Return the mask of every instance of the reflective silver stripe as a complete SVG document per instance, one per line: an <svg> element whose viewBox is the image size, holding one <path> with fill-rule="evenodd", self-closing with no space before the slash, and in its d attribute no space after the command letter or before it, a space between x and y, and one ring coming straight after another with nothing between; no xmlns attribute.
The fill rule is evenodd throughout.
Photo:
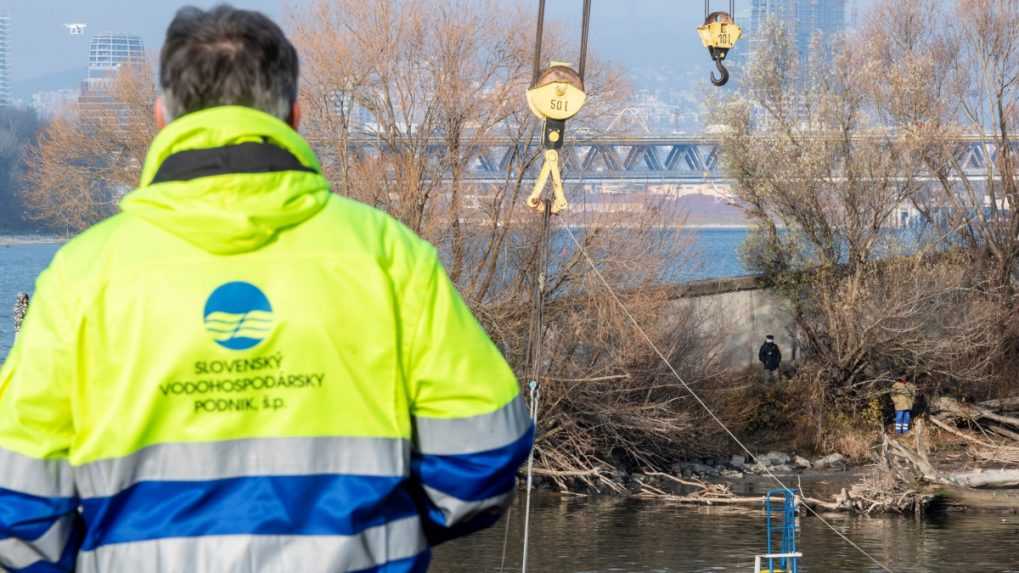
<svg viewBox="0 0 1019 573"><path fill-rule="evenodd" d="M201 481L244 476L342 474L401 477L408 473L410 448L409 441L401 439L361 437L319 437L315 438L264 438L211 442L162 444L149 447L124 457L93 462L74 468L81 497L106 497L117 493L140 481L154 480L171 481Z"/></svg>
<svg viewBox="0 0 1019 573"><path fill-rule="evenodd" d="M478 453L506 446L516 441L527 432L531 424L527 408L522 397L518 395L514 400L492 413L469 417L448 419L421 417L414 417L415 435L415 446L420 453L435 455L448 455Z"/></svg>
<svg viewBox="0 0 1019 573"><path fill-rule="evenodd" d="M0 447L0 487L21 493L43 497L74 497L74 479L71 467L65 460L45 460L33 458L4 449Z"/></svg>
<svg viewBox="0 0 1019 573"><path fill-rule="evenodd" d="M60 519L38 539L31 541L9 538L0 540L0 567L5 567L11 569L21 569L40 561L51 562L58 562L71 535L74 520L74 516L68 516Z"/></svg>
<svg viewBox="0 0 1019 573"><path fill-rule="evenodd" d="M493 508L506 509L511 503L515 494L513 490L504 494L476 502L465 501L428 486L424 486L424 490L432 501L444 515L446 527L471 519L483 511Z"/></svg>
<svg viewBox="0 0 1019 573"><path fill-rule="evenodd" d="M413 557L428 549L417 515L411 516L349 536L265 536L243 535L176 538L114 544L79 554L76 572L81 573L181 573L337 573L371 568L389 562Z"/></svg>

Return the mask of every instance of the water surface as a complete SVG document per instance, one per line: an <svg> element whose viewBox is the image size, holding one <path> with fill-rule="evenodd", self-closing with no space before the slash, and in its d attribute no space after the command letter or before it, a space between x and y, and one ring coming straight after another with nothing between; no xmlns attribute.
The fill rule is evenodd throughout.
<svg viewBox="0 0 1019 573"><path fill-rule="evenodd" d="M568 497L544 494L537 496L532 505L529 571L563 573L667 573L752 572L754 556L766 552L764 512L739 509L691 508L653 501ZM993 512L948 513L921 521L906 517L849 517L842 515L824 516L840 531L896 573L948 572L1019 573L1019 515ZM499 572L504 539L508 539L505 566L507 572L520 571L522 544L522 495L510 515L508 535L504 522L476 535L437 548L432 570L443 573ZM799 549L805 554L799 570L817 573L879 572L883 571L813 517L799 518Z"/></svg>
<svg viewBox="0 0 1019 573"><path fill-rule="evenodd" d="M5 245L0 242L0 359L6 356L13 339L11 314L17 292L33 292L36 278L49 262L60 245L54 244L21 244ZM683 241L685 236L693 237L691 255L678 262L670 275L679 281L684 281L735 276L746 274L739 256L739 248L747 234L747 229L698 229L682 232L684 236L676 238Z"/></svg>

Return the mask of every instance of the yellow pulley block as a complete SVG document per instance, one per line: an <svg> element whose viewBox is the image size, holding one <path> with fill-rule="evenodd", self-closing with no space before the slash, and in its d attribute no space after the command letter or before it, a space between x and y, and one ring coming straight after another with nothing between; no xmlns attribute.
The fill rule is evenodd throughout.
<svg viewBox="0 0 1019 573"><path fill-rule="evenodd" d="M711 79L712 83L717 86L725 85L729 78L729 73L722 63L729 50L733 48L742 35L742 29L735 22L732 16L726 12L713 12L707 16L704 24L697 29L703 45L707 48L721 75L717 80L712 73Z"/></svg>
<svg viewBox="0 0 1019 573"><path fill-rule="evenodd" d="M578 73L564 63L552 61L551 66L540 75L537 82L527 92L527 100L530 109L538 118L544 120L548 119L565 120L570 118L577 114L586 102L586 94L583 82Z"/></svg>
<svg viewBox="0 0 1019 573"><path fill-rule="evenodd" d="M542 145L545 150L543 166L527 203L529 207L540 210L542 206L541 197L547 182L551 177L553 193L551 213L558 213L568 206L562 183L559 152L563 145L566 121L578 113L586 102L586 94L582 79L579 74L566 64L552 61L552 65L539 76L537 81L527 92L527 99L529 107L536 116L544 121Z"/></svg>
<svg viewBox="0 0 1019 573"><path fill-rule="evenodd" d="M716 48L728 50L733 48L742 35L742 30L727 12L714 12L707 17L705 24L696 29L705 48Z"/></svg>

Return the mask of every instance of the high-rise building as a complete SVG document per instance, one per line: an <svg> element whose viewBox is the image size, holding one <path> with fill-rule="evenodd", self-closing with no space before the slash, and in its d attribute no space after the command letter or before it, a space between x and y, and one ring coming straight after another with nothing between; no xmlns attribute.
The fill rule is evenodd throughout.
<svg viewBox="0 0 1019 573"><path fill-rule="evenodd" d="M11 105L11 93L9 75L9 47L10 17L6 15L0 15L0 107L6 107Z"/></svg>
<svg viewBox="0 0 1019 573"><path fill-rule="evenodd" d="M833 43L844 33L846 18L846 0L752 0L749 21L736 19L746 29L747 41L733 50L733 56L737 69L745 67L764 43L766 27L771 21L783 26L793 41L794 48L799 56L801 78L805 78L810 61L822 65L831 63ZM822 52L814 55L815 38L820 42L816 45Z"/></svg>
<svg viewBox="0 0 1019 573"><path fill-rule="evenodd" d="M101 33L92 38L90 46L88 74L90 78L110 78L114 76L121 66L126 63L142 64L145 60L143 43L140 37L126 34L110 33Z"/></svg>
<svg viewBox="0 0 1019 573"><path fill-rule="evenodd" d="M141 37L118 33L101 33L92 38L90 45L88 75L82 82L79 104L82 117L108 110L113 100L110 91L114 80L121 67L127 65L145 66L144 46Z"/></svg>

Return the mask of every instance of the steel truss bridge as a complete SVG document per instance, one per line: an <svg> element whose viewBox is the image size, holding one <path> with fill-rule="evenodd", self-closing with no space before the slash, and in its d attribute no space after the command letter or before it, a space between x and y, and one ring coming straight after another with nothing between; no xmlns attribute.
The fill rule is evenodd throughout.
<svg viewBox="0 0 1019 573"><path fill-rule="evenodd" d="M720 166L720 137L675 135L671 136L608 137L572 137L560 153L564 180L596 184L629 183L696 185L729 183ZM470 158L464 180L477 183L501 183L514 176L520 164L541 151L537 145L525 145L507 138L494 137L475 144L470 151ZM960 137L956 142L956 158L970 177L987 178L987 168L997 159L997 145L992 139L979 137ZM358 139L351 142L352 152L361 155L381 152L378 140ZM443 143L437 140L427 144L429 154L438 160L446 151ZM539 156L524 178L536 179L541 163ZM1019 155L1019 141L1012 146Z"/></svg>

